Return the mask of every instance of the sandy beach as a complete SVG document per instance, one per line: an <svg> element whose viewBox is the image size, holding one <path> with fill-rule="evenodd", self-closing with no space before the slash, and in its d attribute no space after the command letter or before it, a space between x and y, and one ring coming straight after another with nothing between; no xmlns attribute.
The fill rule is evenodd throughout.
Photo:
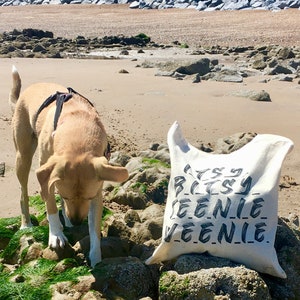
<svg viewBox="0 0 300 300"><path fill-rule="evenodd" d="M196 146L202 143L214 143L217 139L239 132L273 133L290 138L294 142L295 148L288 156L283 165L282 174L292 176L300 185L300 86L296 80L289 82L272 80L267 83L261 83L261 78L257 76L246 78L243 83L230 83L207 81L195 84L190 80L177 81L173 78L155 76L157 69L136 67L146 60L142 54L133 60L130 56L126 58L108 60L50 59L0 58L0 128L1 132L0 161L6 163L6 172L4 177L0 177L0 217L11 217L19 214L19 189L14 167L15 156L10 127L11 114L7 99L11 85L11 68L14 63L20 73L24 89L32 83L40 81L55 82L72 87L92 101L98 110L109 135L114 137L126 149L144 150L153 142L166 143L167 130L175 120L179 122L188 141ZM169 44L176 39L196 47L198 43L228 45L279 44L291 46L299 46L299 11L289 10L276 13L266 12L240 12L239 17L249 22L256 20L249 31L244 23L237 28L237 19L227 17L237 17L239 12L222 13L218 12L205 14L188 10L156 11L147 11L130 10L124 6L98 7L59 7L58 14L54 16L57 7L37 7L0 7L1 31L31 27L52 31L58 36L74 37L78 35L91 36L101 36L113 34L134 34L144 32L157 42ZM287 216L291 213L300 215L299 196L300 189L298 185L279 191L279 215ZM241 90L262 90L266 90L271 96L272 102L257 102L236 95ZM39 188L34 172L37 165L37 158L32 165L29 189L30 194L38 193ZM232 21L228 28L235 29L220 33L220 28ZM255 35L254 30L266 25L260 34ZM177 49L174 59L184 54ZM128 70L128 74L118 73L122 69ZM193 25L187 24L186 17L191 22L198 22ZM285 28L286 24L281 20L288 20L289 27ZM204 26L196 28L201 20ZM151 58L155 58L156 53L154 49ZM179 24L176 31L174 20ZM190 29L185 32L187 25ZM35 18L37 14L42 18ZM159 23L162 27L155 27Z"/></svg>

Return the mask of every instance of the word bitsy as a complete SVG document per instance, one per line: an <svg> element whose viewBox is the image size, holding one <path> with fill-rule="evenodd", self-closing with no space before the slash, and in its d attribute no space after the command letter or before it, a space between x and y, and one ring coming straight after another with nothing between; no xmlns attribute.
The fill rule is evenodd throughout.
<svg viewBox="0 0 300 300"><path fill-rule="evenodd" d="M293 146L292 141L281 136L265 134L256 136L247 144L241 148L229 154L214 154L202 152L185 141L179 126L176 121L170 129L168 135L168 143L170 152L171 170L161 243L154 252L150 258L146 260L146 265L169 260L177 257L182 254L207 252L211 255L226 258L261 272L286 279L286 275L279 264L274 246L278 218L277 214L278 198L278 185L282 163L286 155Z"/></svg>

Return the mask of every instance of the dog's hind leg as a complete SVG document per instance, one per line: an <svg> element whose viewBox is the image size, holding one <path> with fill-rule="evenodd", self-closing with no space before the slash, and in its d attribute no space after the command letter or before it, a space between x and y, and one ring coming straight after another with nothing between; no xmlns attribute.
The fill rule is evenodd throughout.
<svg viewBox="0 0 300 300"><path fill-rule="evenodd" d="M29 211L28 181L29 175L30 170L33 156L37 146L37 141L34 135L30 126L29 121L25 122L26 124L18 122L15 122L14 127L14 140L16 151L16 174L20 183L21 187L21 197L20 201L21 207L21 228L31 227L32 225L30 218Z"/></svg>

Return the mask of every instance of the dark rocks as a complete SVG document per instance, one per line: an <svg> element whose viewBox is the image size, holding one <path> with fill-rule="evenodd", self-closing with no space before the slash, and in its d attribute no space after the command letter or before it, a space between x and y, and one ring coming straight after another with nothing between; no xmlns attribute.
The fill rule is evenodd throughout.
<svg viewBox="0 0 300 300"><path fill-rule="evenodd" d="M82 36L78 36L74 39L67 39L59 37L55 38L52 32L29 28L21 31L15 29L15 31L0 33L0 57L34 57L38 58L42 57L57 58L62 58L78 56L81 58L88 57L89 52L101 48L119 47L134 46L138 48L147 46L151 44L151 38L144 34L140 34L131 37L127 37L122 35L116 36L106 36L102 38L86 38ZM128 51L125 48L124 51Z"/></svg>
<svg viewBox="0 0 300 300"><path fill-rule="evenodd" d="M28 29L24 29L22 32L23 36L31 38L35 38L39 39L44 38L53 38L53 34L52 32L35 29L29 28Z"/></svg>

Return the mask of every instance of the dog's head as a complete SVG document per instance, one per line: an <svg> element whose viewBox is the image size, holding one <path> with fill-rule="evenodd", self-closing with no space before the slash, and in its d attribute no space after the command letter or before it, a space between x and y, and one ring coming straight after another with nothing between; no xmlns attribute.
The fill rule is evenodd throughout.
<svg viewBox="0 0 300 300"><path fill-rule="evenodd" d="M109 165L107 159L104 157L95 157L84 155L75 159L69 159L63 156L52 156L45 165L41 166L36 172L41 188L41 196L46 202L50 197L54 197L54 193L55 187L64 201L66 214L73 225L78 225L87 217L91 200L97 198L100 200L103 181L109 181L124 182L128 177L128 171L123 167L118 167Z"/></svg>

